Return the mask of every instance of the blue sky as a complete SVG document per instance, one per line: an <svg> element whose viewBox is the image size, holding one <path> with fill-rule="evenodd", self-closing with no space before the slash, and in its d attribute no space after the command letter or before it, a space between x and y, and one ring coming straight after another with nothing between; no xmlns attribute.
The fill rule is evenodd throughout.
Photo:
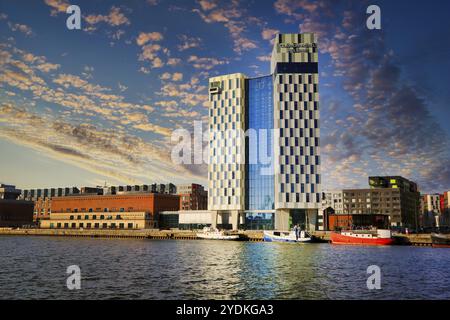
<svg viewBox="0 0 450 320"><path fill-rule="evenodd" d="M48 0L23 2L0 0L0 181L14 184L22 188L104 184L133 184L171 181L175 183L196 182L206 184L206 166L178 166L170 161L172 131L179 128L191 130L194 121L207 121L207 78L218 74L242 72L249 76L268 74L272 39L275 33L316 32L319 37L323 183L325 188L367 187L367 175L402 175L418 182L422 192L439 192L450 189L450 94L448 87L450 80L450 3L446 1L381 1L373 2L343 0L335 1L282 0L270 1L162 1L84 1ZM366 9L369 4L379 4L382 14L382 31L370 31L365 27ZM82 30L67 30L65 7L76 3L82 11Z"/></svg>

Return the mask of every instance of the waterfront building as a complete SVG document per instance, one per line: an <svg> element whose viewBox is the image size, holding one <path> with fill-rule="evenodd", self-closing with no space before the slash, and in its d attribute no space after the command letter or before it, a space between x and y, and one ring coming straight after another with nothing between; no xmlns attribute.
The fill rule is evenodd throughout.
<svg viewBox="0 0 450 320"><path fill-rule="evenodd" d="M318 214L318 231L327 230L328 220L328 216L330 213L337 214L343 214L343 194L342 190L330 190L322 192L322 199L321 208Z"/></svg>
<svg viewBox="0 0 450 320"><path fill-rule="evenodd" d="M318 54L316 36L310 33L303 34L278 34L275 38L271 61L271 75L250 79L242 73L238 73L214 77L209 79L209 97L210 161L208 167L208 209L216 213L214 224L230 225L232 229L244 228L249 229L272 229L287 230L294 224L299 224L308 229L317 229L317 212L321 205L320 174L318 68Z"/></svg>
<svg viewBox="0 0 450 320"><path fill-rule="evenodd" d="M442 212L445 218L445 225L449 227L450 227L450 191L446 191L443 193L442 206Z"/></svg>
<svg viewBox="0 0 450 320"><path fill-rule="evenodd" d="M400 176L371 176L369 179L369 185L372 190L389 189L393 191L392 195L392 199L396 199L398 194L400 199L400 215L398 215L397 209L392 208L396 206L395 201L391 207L392 209L389 213L386 206L384 211L390 215L390 225L394 227L412 228L416 230L419 226L420 197L420 193L418 189L417 183ZM375 208L374 213L378 213Z"/></svg>
<svg viewBox="0 0 450 320"><path fill-rule="evenodd" d="M154 228L158 228L158 214L162 211L173 211L179 209L179 195L148 193L133 193L121 195L84 195L52 198L51 207L50 220L41 220L41 228L71 228L104 229L133 229Z"/></svg>
<svg viewBox="0 0 450 320"><path fill-rule="evenodd" d="M42 220L49 219L51 210L51 199L54 197L60 197L67 196L76 195L80 194L80 190L76 187L67 187L63 188L55 188L33 189L28 189L22 190L20 197L23 200L32 201L34 202L33 221L38 222Z"/></svg>
<svg viewBox="0 0 450 320"><path fill-rule="evenodd" d="M180 197L180 210L207 210L207 192L202 185L196 184L190 184L184 185L177 186L177 193Z"/></svg>
<svg viewBox="0 0 450 320"><path fill-rule="evenodd" d="M33 222L33 209L34 205L32 201L28 201L17 198L21 195L21 190L17 189L12 185L0 184L0 227L21 227L25 225L31 225Z"/></svg>
<svg viewBox="0 0 450 320"><path fill-rule="evenodd" d="M343 214L343 194L342 190L329 190L331 191L327 191L323 192L322 205L322 209L331 208L333 208L336 214Z"/></svg>
<svg viewBox="0 0 450 320"><path fill-rule="evenodd" d="M440 201L441 195L436 193L437 194L422 194L422 219L423 227L427 228L436 227L438 228L441 227L441 222L443 222Z"/></svg>
<svg viewBox="0 0 450 320"><path fill-rule="evenodd" d="M416 216L418 213L419 209L413 210L414 203L418 204L418 200L408 204L406 207L401 204L405 202L402 198L403 196L399 189L381 189L343 189L344 200L343 198L344 204L343 214L385 214L389 216L390 226L392 227L407 228L416 228Z"/></svg>
<svg viewBox="0 0 450 320"><path fill-rule="evenodd" d="M75 187L27 189L22 191L20 197L21 199L35 202L34 203L34 221L37 222L48 219L50 218L52 197L60 197L82 195L121 195L135 193L149 193L176 194L176 187L173 183L163 184L155 184L150 185L143 185L111 186L83 187L79 188Z"/></svg>

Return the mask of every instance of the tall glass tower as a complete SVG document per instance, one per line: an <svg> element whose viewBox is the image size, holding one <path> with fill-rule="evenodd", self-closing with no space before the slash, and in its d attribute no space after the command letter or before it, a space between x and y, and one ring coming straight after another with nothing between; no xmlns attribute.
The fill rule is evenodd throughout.
<svg viewBox="0 0 450 320"><path fill-rule="evenodd" d="M211 78L209 82L210 104L210 138L209 193L208 207L214 214L218 225L224 228L269 229L288 230L294 223L310 230L315 228L318 210L321 202L320 177L318 66L317 42L314 34L280 34L276 35L271 61L271 75L251 79L240 73Z"/></svg>

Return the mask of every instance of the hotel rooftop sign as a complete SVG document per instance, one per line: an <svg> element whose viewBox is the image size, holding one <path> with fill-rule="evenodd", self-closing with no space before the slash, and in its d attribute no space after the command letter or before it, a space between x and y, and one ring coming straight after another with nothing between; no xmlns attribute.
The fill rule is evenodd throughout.
<svg viewBox="0 0 450 320"><path fill-rule="evenodd" d="M221 85L221 81L213 81L215 82L211 82L209 88L209 93L212 94L220 93L221 89L222 91Z"/></svg>
<svg viewBox="0 0 450 320"><path fill-rule="evenodd" d="M289 53L290 52L294 53L299 52L307 52L311 49L315 49L317 47L316 43L280 43L278 45L280 49L287 49Z"/></svg>

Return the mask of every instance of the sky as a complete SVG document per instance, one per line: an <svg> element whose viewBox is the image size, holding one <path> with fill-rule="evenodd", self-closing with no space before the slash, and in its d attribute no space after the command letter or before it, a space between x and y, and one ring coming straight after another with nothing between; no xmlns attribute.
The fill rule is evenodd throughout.
<svg viewBox="0 0 450 320"><path fill-rule="evenodd" d="M208 95L207 90L208 78L216 75L240 72L252 77L268 74L273 37L277 33L315 32L318 36L321 125L322 179L323 189L368 187L368 175L400 175L417 182L422 192L440 192L450 189L450 18L450 2L445 0L419 1L282 0L180 1L151 0L133 1L90 1L46 0L24 1L0 0L0 182L13 184L20 188L165 183L207 183L206 165L177 165L172 162L171 153L176 143L172 139L173 130L182 128L191 131L195 121L207 121ZM82 15L81 30L68 30L66 8L71 4L79 5ZM366 8L375 3L381 8L381 30L368 30Z"/></svg>

